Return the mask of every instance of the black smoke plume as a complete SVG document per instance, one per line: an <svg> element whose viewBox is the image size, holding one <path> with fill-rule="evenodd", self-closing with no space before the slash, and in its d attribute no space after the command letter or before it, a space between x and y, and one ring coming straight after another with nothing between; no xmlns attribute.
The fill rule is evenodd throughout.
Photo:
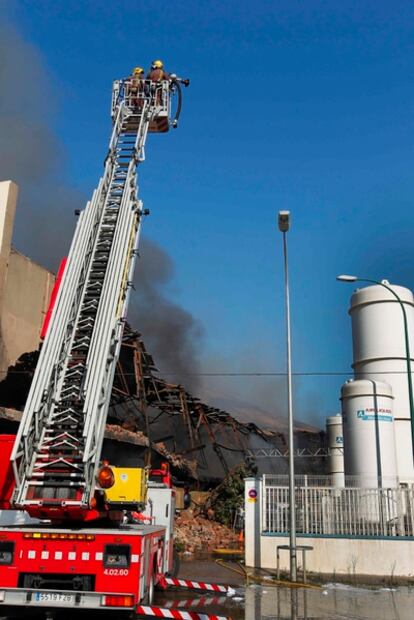
<svg viewBox="0 0 414 620"><path fill-rule="evenodd" d="M201 335L201 328L199 324L189 312L169 300L166 296L165 291L174 274L174 268L171 258L158 246L145 238L142 244L135 279L135 291L129 314L131 323L139 328L148 349L153 356L161 371L174 374L164 377L172 383L181 383L187 388L191 390L197 389L200 385L199 379L196 375L200 368L198 353L198 347Z"/></svg>

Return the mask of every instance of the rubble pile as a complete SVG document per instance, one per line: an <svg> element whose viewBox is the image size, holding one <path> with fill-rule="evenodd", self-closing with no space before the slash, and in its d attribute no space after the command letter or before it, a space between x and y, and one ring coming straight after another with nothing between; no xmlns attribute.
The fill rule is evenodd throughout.
<svg viewBox="0 0 414 620"><path fill-rule="evenodd" d="M238 533L224 525L200 516L195 516L193 510L186 510L181 512L180 516L175 519L175 540L180 551L192 553L199 551L203 551L210 552L217 548L238 548Z"/></svg>

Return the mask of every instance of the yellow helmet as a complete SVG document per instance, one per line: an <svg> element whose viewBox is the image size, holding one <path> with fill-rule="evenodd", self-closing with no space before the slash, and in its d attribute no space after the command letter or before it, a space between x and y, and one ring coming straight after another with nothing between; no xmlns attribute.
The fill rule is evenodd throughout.
<svg viewBox="0 0 414 620"><path fill-rule="evenodd" d="M144 69L142 67L136 66L138 67L134 67L133 72L133 74L140 74L144 73Z"/></svg>
<svg viewBox="0 0 414 620"><path fill-rule="evenodd" d="M163 62L160 60L154 60L152 64L152 68L161 69L164 67Z"/></svg>

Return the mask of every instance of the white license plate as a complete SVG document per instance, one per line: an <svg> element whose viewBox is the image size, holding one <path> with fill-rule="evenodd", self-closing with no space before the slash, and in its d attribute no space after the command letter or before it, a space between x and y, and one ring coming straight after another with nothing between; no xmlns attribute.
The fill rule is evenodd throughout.
<svg viewBox="0 0 414 620"><path fill-rule="evenodd" d="M36 592L34 596L35 602L47 602L56 603L73 604L75 601L75 595L71 594L58 593L54 592Z"/></svg>

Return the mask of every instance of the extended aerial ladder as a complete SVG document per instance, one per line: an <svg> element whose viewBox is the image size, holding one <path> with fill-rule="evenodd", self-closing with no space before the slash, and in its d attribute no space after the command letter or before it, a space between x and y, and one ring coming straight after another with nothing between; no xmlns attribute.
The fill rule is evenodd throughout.
<svg viewBox="0 0 414 620"><path fill-rule="evenodd" d="M181 587L231 594L233 590L224 586L176 579L171 576L174 570L173 536L175 495L167 463L158 470L109 465L101 455L105 425L115 369L120 348L144 209L138 197L137 167L144 159L147 133L164 132L177 124L181 103L180 83L189 82L173 77L161 82L120 80L114 83L112 105L113 128L102 178L85 210L80 214L68 258L61 266L47 318L48 326L17 437L0 434L0 511L5 511L12 522L0 524L0 616L16 615L14 610L44 612L49 620L63 607L67 610L122 612L127 617L163 617L228 620L220 616L152 606L154 588ZM24 523L15 522L15 508L28 512L35 519ZM171 121L170 96L178 92L177 112ZM141 511L126 519L128 510Z"/></svg>
<svg viewBox="0 0 414 620"><path fill-rule="evenodd" d="M119 353L140 234L142 218L146 213L138 196L137 166L144 161L146 139L149 132L166 132L171 125L176 126L178 118L171 120L171 95L178 92L180 109L181 103L180 79L156 82L143 81L139 92L133 91L127 79L114 82L111 111L113 127L102 178L85 210L80 213L68 258L11 457L15 482L11 506L25 510L32 516L88 520L99 516L99 487L95 481L100 462L105 425L116 364Z"/></svg>

